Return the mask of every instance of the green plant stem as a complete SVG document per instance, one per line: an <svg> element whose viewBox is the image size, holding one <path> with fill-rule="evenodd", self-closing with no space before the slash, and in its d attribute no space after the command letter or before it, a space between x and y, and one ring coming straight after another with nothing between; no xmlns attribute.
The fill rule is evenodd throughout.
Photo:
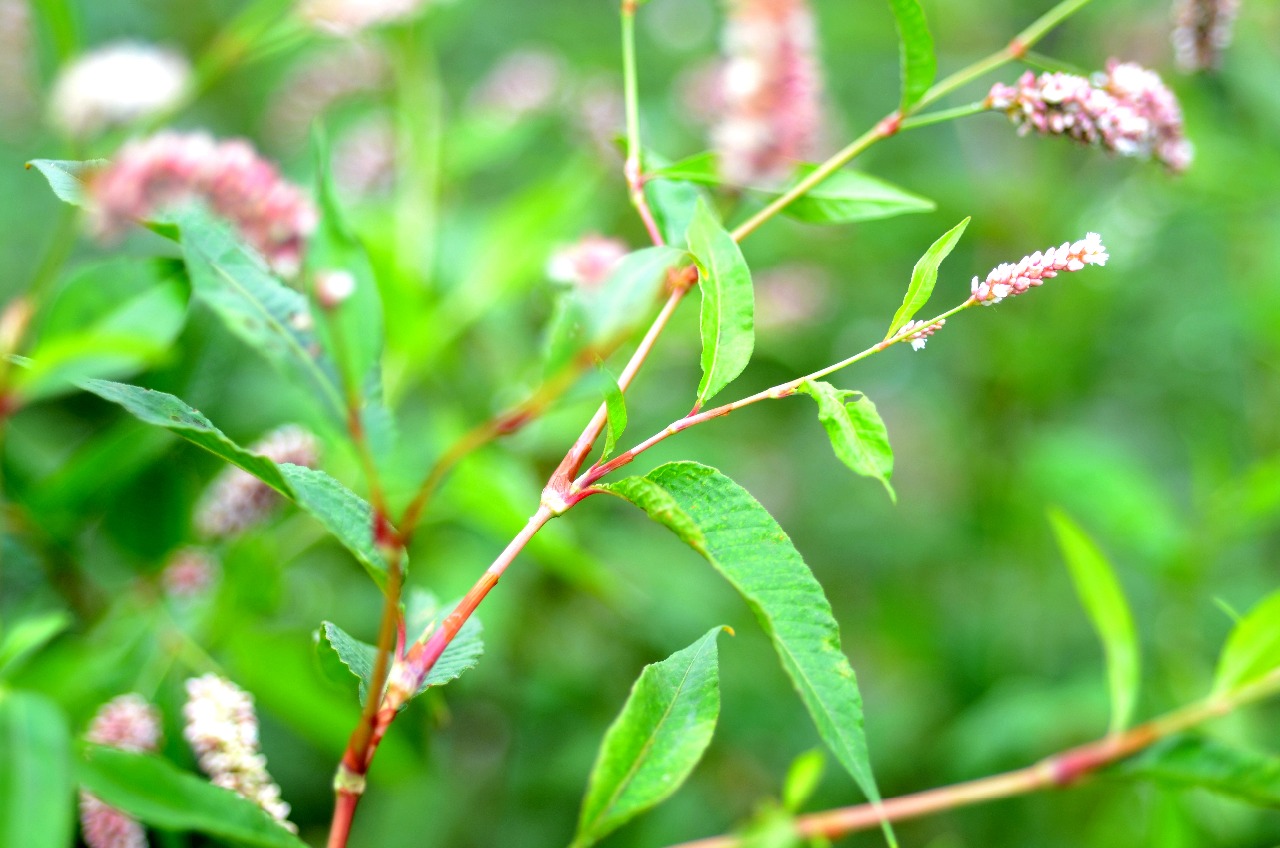
<svg viewBox="0 0 1280 848"><path fill-rule="evenodd" d="M644 179L641 157L642 152L639 123L637 70L635 51L634 23L637 6L636 0L622 0L621 7L622 52L623 62L627 149L624 171L631 201L642 221L653 243L661 247L665 242L647 201L644 191Z"/></svg>
<svg viewBox="0 0 1280 848"><path fill-rule="evenodd" d="M800 816L794 820L795 833L804 838L837 838L853 832L879 827L882 821L896 822L983 802L1071 785L1170 736L1231 712L1245 705L1280 692L1280 668L1266 676L1225 696L1209 699L1172 712L1139 726L1051 756L1029 767L984 778L883 801L879 805L865 804ZM736 848L744 843L741 837L726 835L682 843L672 848Z"/></svg>
<svg viewBox="0 0 1280 848"><path fill-rule="evenodd" d="M899 128L899 132L923 127L956 119L988 111L989 107L982 100L965 105L914 116L903 120Z"/></svg>
<svg viewBox="0 0 1280 848"><path fill-rule="evenodd" d="M782 383L735 401L679 419L608 462L594 466L573 483L569 491L571 495L578 495L610 472L628 464L642 453L668 438L697 425L729 414L744 407L766 400L780 399L794 394L802 383L824 377L906 340L917 331L904 328L895 335L832 365ZM973 305L977 302L970 298L957 306L925 322L926 326L946 319Z"/></svg>

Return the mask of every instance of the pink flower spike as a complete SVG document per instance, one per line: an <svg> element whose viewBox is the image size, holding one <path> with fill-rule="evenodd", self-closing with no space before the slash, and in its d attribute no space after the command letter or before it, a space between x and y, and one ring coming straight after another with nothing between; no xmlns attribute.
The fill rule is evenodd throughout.
<svg viewBox="0 0 1280 848"><path fill-rule="evenodd" d="M127 143L113 161L89 182L90 222L99 237L107 239L120 236L132 222L148 220L156 213L197 200L207 203L213 212L230 222L247 242L257 249L278 273L290 277L299 270L306 239L316 227L317 214L309 198L300 189L284 180L273 165L262 159L246 141L238 140L219 142L205 133L163 132L148 138Z"/></svg>
<svg viewBox="0 0 1280 848"><path fill-rule="evenodd" d="M588 289L598 288L606 281L617 265L628 252L626 243L618 239L590 233L576 243L559 249L552 254L546 269L547 276L554 281L578 286Z"/></svg>
<svg viewBox="0 0 1280 848"><path fill-rule="evenodd" d="M944 318L929 324L922 321L910 321L901 328L898 335L900 339L910 341L913 349L917 351L924 349L929 338L946 324Z"/></svg>
<svg viewBox="0 0 1280 848"><path fill-rule="evenodd" d="M86 741L134 752L154 752L158 747L161 735L159 712L138 694L127 694L115 698L98 709L85 735ZM144 827L129 815L108 805L92 794L81 790L79 798L79 810L82 836L88 848L146 848L147 842Z"/></svg>
<svg viewBox="0 0 1280 848"><path fill-rule="evenodd" d="M972 282L972 300L987 305L998 303L1005 298L1023 293L1062 272L1078 271L1089 265L1104 266L1109 256L1103 245L1099 234L1091 232L1083 239L1025 257L1016 264L1001 264L990 272L984 281L975 276Z"/></svg>

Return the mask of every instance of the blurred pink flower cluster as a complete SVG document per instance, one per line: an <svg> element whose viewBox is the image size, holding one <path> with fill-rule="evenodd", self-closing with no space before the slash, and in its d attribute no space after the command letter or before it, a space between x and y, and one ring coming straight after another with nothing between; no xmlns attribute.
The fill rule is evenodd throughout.
<svg viewBox="0 0 1280 848"><path fill-rule="evenodd" d="M1222 52L1229 46L1232 39L1234 25L1239 9L1239 0L1174 0L1174 29L1171 37L1178 66L1187 72L1217 68L1220 62Z"/></svg>
<svg viewBox="0 0 1280 848"><path fill-rule="evenodd" d="M207 489L196 508L195 522L197 530L206 538L223 538L236 535L265 519L280 501L280 496L265 483L242 469L232 467L224 470ZM252 453L265 457L275 462L314 467L318 460L318 445L314 436L298 425L286 425L269 433L247 449Z"/></svg>
<svg viewBox="0 0 1280 848"><path fill-rule="evenodd" d="M134 752L154 752L158 747L161 735L159 712L138 694L128 694L117 697L103 705L94 716L86 733L86 741ZM137 820L105 803L90 793L82 791L79 798L81 828L84 841L88 848L146 848L147 844L144 828Z"/></svg>
<svg viewBox="0 0 1280 848"><path fill-rule="evenodd" d="M1097 233L1087 233L1086 238L1073 243L1064 242L1061 246L1027 256L1015 264L1004 263L992 270L982 282L975 276L972 281L972 299L984 305L996 304L1005 298L1021 294L1064 271L1069 272L1078 271L1089 265L1104 266L1109 256Z"/></svg>
<svg viewBox="0 0 1280 848"><path fill-rule="evenodd" d="M251 696L231 682L213 673L186 681L188 699L183 709L185 722L184 735L196 755L201 769L209 776L212 783L235 792L259 805L290 831L296 832L296 826L287 820L291 807L281 799L279 788L267 772L265 757L259 752L258 723Z"/></svg>
<svg viewBox="0 0 1280 848"><path fill-rule="evenodd" d="M985 101L989 108L1005 112L1024 135L1032 131L1045 135L1061 135L1126 156L1157 159L1172 173L1184 172L1192 160L1192 147L1184 137L1181 105L1157 74L1136 64L1110 60L1105 73L1096 74L1092 80L1066 73L1024 74L1014 86L996 83Z"/></svg>
<svg viewBox="0 0 1280 848"><path fill-rule="evenodd" d="M714 132L714 145L720 157L721 172L728 181L740 184L775 179L786 174L791 165L808 154L820 123L821 76L815 57L815 29L812 14L805 0L733 0L722 40L727 57L722 74L723 117Z"/></svg>
<svg viewBox="0 0 1280 848"><path fill-rule="evenodd" d="M248 142L241 140L218 141L206 133L164 132L125 144L114 160L89 182L91 226L103 237L119 236L132 222L149 219L157 212L199 199L208 204L212 211L230 221L246 241L260 251L274 270L287 276L299 271L306 240L318 222L315 207L303 191L282 178L275 166L260 157Z"/></svg>
<svg viewBox="0 0 1280 848"><path fill-rule="evenodd" d="M587 234L574 244L556 250L549 259L546 271L548 277L554 281L583 287L589 289L596 288L603 284L623 257L629 252L626 244L618 239L596 234Z"/></svg>

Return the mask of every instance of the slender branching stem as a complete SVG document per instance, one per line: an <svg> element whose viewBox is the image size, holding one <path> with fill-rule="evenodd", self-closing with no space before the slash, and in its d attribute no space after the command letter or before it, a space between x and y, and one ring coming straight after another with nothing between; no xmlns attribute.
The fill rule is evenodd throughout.
<svg viewBox="0 0 1280 848"><path fill-rule="evenodd" d="M624 171L631 201L642 221L653 243L661 247L665 242L645 196L639 121L637 69L635 50L634 22L637 6L635 0L623 0L621 7L622 53L623 61L627 149Z"/></svg>
<svg viewBox="0 0 1280 848"><path fill-rule="evenodd" d="M1053 755L1029 767L988 777L887 800L877 805L865 804L800 816L794 822L795 832L801 837L834 839L854 832L879 827L883 821L896 822L993 800L1069 786L1166 738L1233 711L1245 705L1280 692L1280 669L1225 696L1212 698L1167 714L1147 723ZM736 848L744 843L740 837L725 835L683 843L672 848Z"/></svg>
<svg viewBox="0 0 1280 848"><path fill-rule="evenodd" d="M987 111L989 108L983 100L949 109L944 109L917 115L903 120L899 128L900 132L945 122Z"/></svg>
<svg viewBox="0 0 1280 848"><path fill-rule="evenodd" d="M738 400L707 410L694 413L674 422L630 449L619 454L607 462L594 466L576 480L570 490L571 494L578 494L609 473L632 462L636 457L670 437L705 422L722 417L742 408L762 401L779 399L793 395L804 382L820 379L908 339L915 331L903 329L894 335L843 360L810 373L779 384ZM943 320L975 304L971 297L959 305L925 322L926 327Z"/></svg>

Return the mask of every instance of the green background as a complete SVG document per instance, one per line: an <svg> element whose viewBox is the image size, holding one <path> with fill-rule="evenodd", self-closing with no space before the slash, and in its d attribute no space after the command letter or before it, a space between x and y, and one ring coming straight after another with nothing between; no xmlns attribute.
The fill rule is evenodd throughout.
<svg viewBox="0 0 1280 848"><path fill-rule="evenodd" d="M803 321L772 321L762 294L757 355L726 400L818 368L879 340L918 255L964 216L974 219L940 274L931 314L966 298L972 275L1097 230L1112 255L1107 267L1059 277L1027 297L957 316L918 354L901 345L832 379L875 400L895 446L897 503L835 461L808 398L766 403L666 441L635 467L688 458L716 466L751 490L786 528L828 592L865 699L869 747L886 797L1017 767L1106 731L1107 705L1100 649L1073 591L1044 514L1055 503L1075 517L1112 557L1138 621L1145 661L1139 718L1166 711L1204 694L1231 617L1275 589L1280 504L1280 91L1280 16L1273 4L1247 1L1221 73L1189 77L1173 70L1166 3L1096 1L1039 45L1042 53L1086 69L1117 55L1158 69L1180 96L1197 159L1185 177L1056 141L1019 137L1001 116L984 115L910 132L872 149L859 167L937 201L935 213L828 229L774 221L743 244L758 281L789 272L814 304ZM658 845L728 830L779 791L788 763L819 740L745 606L699 557L623 502L597 497L547 528L480 610L489 650L476 669L402 715L378 755L352 846L567 844L597 744L640 669L722 623L738 634L720 641L723 716L705 760L675 799L608 838L605 846ZM132 422L93 397L72 395L17 412L4 440L7 532L0 550L0 615L6 623L43 608L70 608L77 623L13 681L54 698L80 729L104 699L144 686L166 712L167 753L187 764L178 722L181 680L205 663L171 634L184 630L259 703L264 750L305 838L318 845L328 824L332 771L358 711L353 691L328 683L312 659L312 632L323 618L371 641L381 601L361 569L308 518L290 512L227 547L217 595L203 608L167 610L153 588L165 555L191 537L190 510L219 463L196 448ZM326 119L334 137L380 109L421 123L440 154L413 170L439 183L434 217L423 213L417 257L394 248L385 199L351 203L379 268L408 267L388 288L388 385L406 455L392 482L401 501L430 461L466 428L520 399L538 379L542 334L554 292L541 269L552 249L592 230L644 244L613 154L592 140L576 117L584 97L621 91L617 10L605 0L530 3L459 0L370 42L418 68L419 89L346 99ZM1265 845L1280 840L1280 817L1214 797L1104 779L1079 788L951 813L898 827L904 846ZM410 582L451 598L465 590L533 510L544 481L598 400L588 385L531 428L466 460L448 483L412 549ZM168 359L132 381L179 394L242 443L305 413L290 387L196 308ZM681 80L715 53L723 11L710 0L652 0L638 16L641 111L646 144L674 160L707 148L706 128L689 117ZM818 1L828 153L868 127L896 104L897 56L888 3ZM63 209L25 160L109 155L118 137L74 150L35 118L5 123L0 154L0 296L11 297L31 280ZM292 69L340 43L317 36L224 76L171 123L250 139L302 184L311 180L310 152L271 133ZM234 12L235 3L73 2L74 44L87 47L125 37L160 42L197 57ZM698 380L697 308L685 305L628 399L630 444L687 412ZM925 1L944 74L998 48L1047 3ZM504 55L521 48L549 50L563 63L556 103L513 124L483 113L473 92ZM1215 723L1214 734L1277 753L1274 704ZM147 255L172 249L141 234L111 249L80 238L67 267L118 251ZM852 782L832 762L808 810L858 802ZM40 4L39 84L46 89L58 62L49 3ZM355 461L332 443L323 467L363 492ZM1021 72L1011 65L948 100L966 103ZM872 833L847 844L882 844Z"/></svg>

